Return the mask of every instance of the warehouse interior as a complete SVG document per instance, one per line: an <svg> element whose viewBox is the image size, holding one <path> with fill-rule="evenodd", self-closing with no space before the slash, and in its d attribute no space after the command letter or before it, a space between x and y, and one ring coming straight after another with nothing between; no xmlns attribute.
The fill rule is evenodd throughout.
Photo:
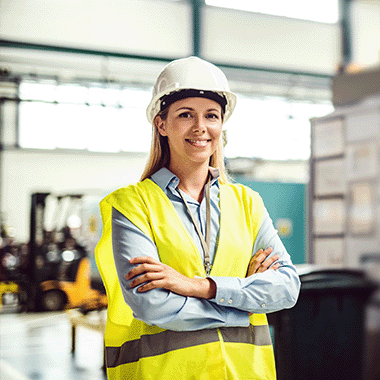
<svg viewBox="0 0 380 380"><path fill-rule="evenodd" d="M151 129L145 114L156 78L165 65L174 59L197 56L213 63L225 73L238 100L235 111L226 124L225 165L232 180L250 187L260 193L281 239L298 269L306 297L317 294L322 298L340 288L338 305L326 304L327 312L319 311L320 325L338 329L331 314L340 315L339 334L352 337L339 340L336 350L342 359L330 367L348 366L343 357L348 345L357 346L358 366L344 379L380 380L380 372L380 0L327 0L321 1L139 0L90 1L0 0L0 378L6 380L68 380L107 379L104 369L103 338L107 301L94 257L94 249L103 231L98 202L111 191L138 181L145 166L150 147ZM299 328L290 338L280 329L290 315L273 313L272 324L278 379L297 380L301 375L295 368L307 362L315 368L330 361L325 358L333 353L326 342L321 343L314 362L300 337L299 350L291 354L285 345L303 333ZM85 288L75 289L79 275L84 277ZM56 297L58 288L75 296ZM339 379L325 370L323 379ZM52 296L42 298L42 289Z"/></svg>

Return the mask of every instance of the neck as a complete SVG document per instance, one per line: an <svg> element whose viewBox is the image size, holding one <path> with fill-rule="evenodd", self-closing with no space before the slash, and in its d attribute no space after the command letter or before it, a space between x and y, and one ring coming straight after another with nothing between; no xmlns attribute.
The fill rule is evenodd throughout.
<svg viewBox="0 0 380 380"><path fill-rule="evenodd" d="M209 165L204 165L196 166L191 168L187 166L179 167L173 167L169 164L169 170L179 178L179 183L178 187L183 191L199 202L201 202L203 197L203 190L208 178L209 172Z"/></svg>

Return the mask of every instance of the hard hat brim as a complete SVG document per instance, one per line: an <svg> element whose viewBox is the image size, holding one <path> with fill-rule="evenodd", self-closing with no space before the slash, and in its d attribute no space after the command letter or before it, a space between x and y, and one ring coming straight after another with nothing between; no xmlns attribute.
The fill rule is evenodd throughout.
<svg viewBox="0 0 380 380"><path fill-rule="evenodd" d="M153 97L147 108L146 113L147 118L150 124L152 124L154 119L161 110L161 98L166 95L170 95L170 91L168 94L158 94L157 96ZM228 120L235 108L236 104L236 96L233 92L229 91L214 91L210 90L216 93L225 97L227 102L225 107L224 120L224 124ZM201 91L211 91L204 88L200 89L195 89ZM186 88L187 89L178 89L178 91L185 90L191 90Z"/></svg>

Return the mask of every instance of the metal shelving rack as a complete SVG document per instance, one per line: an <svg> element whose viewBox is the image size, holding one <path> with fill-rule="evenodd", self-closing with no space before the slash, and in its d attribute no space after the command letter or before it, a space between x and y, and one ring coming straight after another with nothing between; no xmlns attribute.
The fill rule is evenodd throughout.
<svg viewBox="0 0 380 380"><path fill-rule="evenodd" d="M380 251L380 94L365 99L355 104L338 108L329 115L311 120L311 139L312 145L310 163L309 209L309 262L325 266L348 267L361 267L361 259L366 254Z"/></svg>

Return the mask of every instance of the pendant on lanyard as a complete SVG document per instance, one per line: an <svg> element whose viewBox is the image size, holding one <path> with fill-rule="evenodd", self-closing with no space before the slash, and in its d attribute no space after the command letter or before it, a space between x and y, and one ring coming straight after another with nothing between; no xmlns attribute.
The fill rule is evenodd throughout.
<svg viewBox="0 0 380 380"><path fill-rule="evenodd" d="M193 215L187 202L180 191L178 191L185 205L195 227L201 242L204 254L204 266L206 275L209 275L211 270L212 265L210 258L210 242L211 230L210 232L211 226L211 211L210 188L210 175L206 185L206 236L203 235L199 224L195 217Z"/></svg>

